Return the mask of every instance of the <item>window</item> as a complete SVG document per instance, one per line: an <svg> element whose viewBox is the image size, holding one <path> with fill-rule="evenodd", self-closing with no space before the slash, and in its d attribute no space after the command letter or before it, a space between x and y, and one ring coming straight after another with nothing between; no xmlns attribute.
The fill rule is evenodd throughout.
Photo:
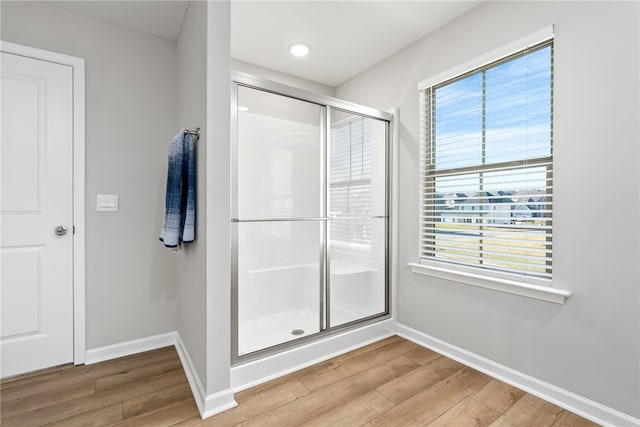
<svg viewBox="0 0 640 427"><path fill-rule="evenodd" d="M440 262L546 279L550 279L552 274L553 106L553 42L548 40L502 59L421 90L422 137L421 152L420 263Z"/></svg>
<svg viewBox="0 0 640 427"><path fill-rule="evenodd" d="M332 125L330 137L330 195L330 216L338 220L331 221L330 236L332 241L370 245L372 232L370 216L372 211L371 172L372 133L371 120L363 117L354 116Z"/></svg>

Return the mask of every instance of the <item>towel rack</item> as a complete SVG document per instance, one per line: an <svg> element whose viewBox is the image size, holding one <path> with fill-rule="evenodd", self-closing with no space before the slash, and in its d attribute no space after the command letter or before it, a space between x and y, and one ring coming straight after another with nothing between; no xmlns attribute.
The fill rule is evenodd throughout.
<svg viewBox="0 0 640 427"><path fill-rule="evenodd" d="M186 129L185 132L185 134L188 134L196 136L199 140L200 136L200 127L199 127L194 131Z"/></svg>

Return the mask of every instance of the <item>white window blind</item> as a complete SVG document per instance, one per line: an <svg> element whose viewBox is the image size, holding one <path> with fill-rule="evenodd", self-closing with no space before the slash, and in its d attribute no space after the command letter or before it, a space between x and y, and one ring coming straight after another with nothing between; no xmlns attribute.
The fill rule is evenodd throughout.
<svg viewBox="0 0 640 427"><path fill-rule="evenodd" d="M330 240L348 243L371 244L371 221L370 217L372 208L371 191L371 121L361 117L353 117L348 120L335 124L331 128L330 141L330 183L329 190L330 194L329 213L333 219L330 225Z"/></svg>
<svg viewBox="0 0 640 427"><path fill-rule="evenodd" d="M534 277L552 278L553 171L553 43L549 40L472 71L421 90L421 159L420 262L443 262Z"/></svg>

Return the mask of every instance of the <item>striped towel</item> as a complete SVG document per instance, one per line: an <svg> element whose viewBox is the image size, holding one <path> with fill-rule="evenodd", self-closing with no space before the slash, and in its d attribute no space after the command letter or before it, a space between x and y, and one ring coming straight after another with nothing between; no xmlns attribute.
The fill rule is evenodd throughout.
<svg viewBox="0 0 640 427"><path fill-rule="evenodd" d="M195 236L196 192L196 181L195 158L194 136L186 133L186 129L182 129L172 140L168 152L168 170L165 203L165 215L160 235L160 239L168 249L177 250L182 243L194 242Z"/></svg>

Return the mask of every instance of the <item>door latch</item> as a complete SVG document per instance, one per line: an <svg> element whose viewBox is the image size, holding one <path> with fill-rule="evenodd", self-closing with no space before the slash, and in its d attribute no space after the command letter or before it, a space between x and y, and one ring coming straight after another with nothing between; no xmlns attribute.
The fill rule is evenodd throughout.
<svg viewBox="0 0 640 427"><path fill-rule="evenodd" d="M67 234L68 229L64 226L59 226L55 227L54 231L57 236L63 236Z"/></svg>

